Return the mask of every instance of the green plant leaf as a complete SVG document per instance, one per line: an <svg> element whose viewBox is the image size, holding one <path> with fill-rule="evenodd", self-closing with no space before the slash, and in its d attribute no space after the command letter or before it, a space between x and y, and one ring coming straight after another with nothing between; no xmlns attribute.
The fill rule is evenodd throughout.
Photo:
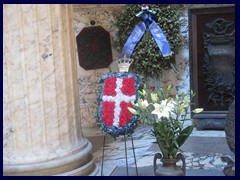
<svg viewBox="0 0 240 180"><path fill-rule="evenodd" d="M178 101L179 99L179 97L176 93L175 99Z"/></svg>
<svg viewBox="0 0 240 180"><path fill-rule="evenodd" d="M142 91L138 90L138 93L143 96L143 95Z"/></svg>
<svg viewBox="0 0 240 180"><path fill-rule="evenodd" d="M197 108L191 111L194 113L199 113L203 111L205 109L201 108Z"/></svg>
<svg viewBox="0 0 240 180"><path fill-rule="evenodd" d="M128 107L128 109L132 114L137 115L138 113L135 109Z"/></svg>
<svg viewBox="0 0 240 180"><path fill-rule="evenodd" d="M188 137L189 137L193 130L194 126L192 125L190 126L189 126L182 130L182 133L181 131L177 139L176 140L177 143L180 148L184 143Z"/></svg>

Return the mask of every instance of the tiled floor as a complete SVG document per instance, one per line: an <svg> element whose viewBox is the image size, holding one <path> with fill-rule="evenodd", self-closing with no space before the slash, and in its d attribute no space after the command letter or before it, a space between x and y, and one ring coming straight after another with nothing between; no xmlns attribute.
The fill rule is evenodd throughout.
<svg viewBox="0 0 240 180"><path fill-rule="evenodd" d="M223 168L228 164L220 160L221 156L226 155L235 158L233 154L228 147L226 140L224 131L197 131L195 128L194 131L181 148L186 159L187 176L205 176L203 175L212 176L224 176L223 172ZM133 134L133 140L135 148L135 152L138 170L140 172L139 175L144 176L153 176L153 170L152 166L153 162L153 157L156 152L159 152L159 148L155 141L154 137L150 135L150 127L138 127ZM126 175L126 162L125 153L124 138L122 135L115 140L107 135L104 157L103 174L109 176ZM95 160L101 168L102 158L103 133L98 129L93 129L88 132L85 130L84 135L91 141L93 145L93 153ZM128 166L129 175L134 176L136 175L135 167L132 148L132 142L130 137L127 137L126 146L127 144L127 156Z"/></svg>

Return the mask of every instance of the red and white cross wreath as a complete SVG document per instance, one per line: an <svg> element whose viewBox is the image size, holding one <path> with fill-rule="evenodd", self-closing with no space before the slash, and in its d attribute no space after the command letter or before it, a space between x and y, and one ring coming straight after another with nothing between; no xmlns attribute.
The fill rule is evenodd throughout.
<svg viewBox="0 0 240 180"><path fill-rule="evenodd" d="M129 131L129 130L133 130L135 122L137 118L136 116L131 114L127 107L133 107L130 101L136 101L138 95L137 90L139 86L140 76L136 74L123 72L125 73L109 73L100 78L100 82L102 82L99 111L98 112L99 120L104 131L114 136L119 136L117 135L123 134Z"/></svg>

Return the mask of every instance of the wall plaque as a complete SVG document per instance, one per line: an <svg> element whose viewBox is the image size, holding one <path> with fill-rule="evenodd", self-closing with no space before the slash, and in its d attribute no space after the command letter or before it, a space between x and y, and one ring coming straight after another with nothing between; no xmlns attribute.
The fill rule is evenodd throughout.
<svg viewBox="0 0 240 180"><path fill-rule="evenodd" d="M112 55L111 44L110 33L100 26L94 26L90 27L86 27L76 36L77 45L79 62L80 66L84 68L85 70L89 70L102 68L106 68L111 64L112 60Z"/></svg>

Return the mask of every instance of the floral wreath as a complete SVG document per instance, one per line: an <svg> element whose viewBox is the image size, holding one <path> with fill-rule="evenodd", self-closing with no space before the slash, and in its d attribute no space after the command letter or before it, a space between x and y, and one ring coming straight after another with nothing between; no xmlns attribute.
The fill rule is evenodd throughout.
<svg viewBox="0 0 240 180"><path fill-rule="evenodd" d="M138 75L133 73L123 72L114 72L112 73L108 73L99 78L98 83L101 83L100 90L99 102L98 115L98 120L103 131L115 137L134 131L132 130L137 126L136 122L139 116L135 115L132 115L128 108L129 107L133 108L132 102L136 102L138 98L138 91L140 84L142 81L142 77Z"/></svg>

